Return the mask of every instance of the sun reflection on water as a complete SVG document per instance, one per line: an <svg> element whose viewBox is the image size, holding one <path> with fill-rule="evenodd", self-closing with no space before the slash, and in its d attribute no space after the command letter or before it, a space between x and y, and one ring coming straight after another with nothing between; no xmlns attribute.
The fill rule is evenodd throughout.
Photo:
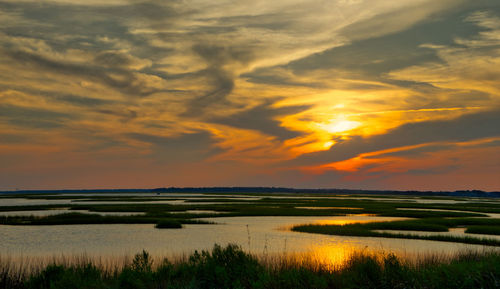
<svg viewBox="0 0 500 289"><path fill-rule="evenodd" d="M297 253L287 253L276 256L265 256L262 260L262 255L260 259L269 265L278 265L283 266L285 262L287 266L299 266L308 268L314 271L326 270L327 271L334 271L339 270L349 264L349 262L358 256L369 256L379 260L386 254L378 249L378 251L370 249L367 247L362 248L350 243L336 243L338 244L320 245L311 245L308 251ZM275 263L279 260L279 264Z"/></svg>
<svg viewBox="0 0 500 289"><path fill-rule="evenodd" d="M358 223L369 223L374 221L372 220L356 220L344 219L341 219L337 220L318 220L314 222L314 224L321 225L344 225ZM353 216L373 216L370 214L353 214Z"/></svg>

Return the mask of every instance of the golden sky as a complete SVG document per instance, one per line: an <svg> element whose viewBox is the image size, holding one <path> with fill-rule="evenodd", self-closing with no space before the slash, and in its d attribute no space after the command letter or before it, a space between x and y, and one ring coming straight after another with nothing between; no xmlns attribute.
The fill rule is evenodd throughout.
<svg viewBox="0 0 500 289"><path fill-rule="evenodd" d="M143 188L178 186L283 186L287 187L419 190L454 190L465 189L500 190L500 2L496 0L305 0L249 1L175 0L169 1L79 0L0 0L0 189Z"/></svg>

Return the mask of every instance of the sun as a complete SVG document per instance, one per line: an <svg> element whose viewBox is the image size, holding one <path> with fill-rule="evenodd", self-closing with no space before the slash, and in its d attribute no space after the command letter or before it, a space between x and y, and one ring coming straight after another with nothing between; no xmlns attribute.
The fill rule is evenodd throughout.
<svg viewBox="0 0 500 289"><path fill-rule="evenodd" d="M360 126L361 124L360 122L348 120L343 117L339 117L331 120L327 123L322 123L317 125L321 128L321 129L330 133L335 134L343 133L354 129Z"/></svg>

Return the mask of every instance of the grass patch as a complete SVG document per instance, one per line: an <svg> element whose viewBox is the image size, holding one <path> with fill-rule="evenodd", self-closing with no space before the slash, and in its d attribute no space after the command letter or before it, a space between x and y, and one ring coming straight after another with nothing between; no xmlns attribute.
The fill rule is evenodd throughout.
<svg viewBox="0 0 500 289"><path fill-rule="evenodd" d="M60 205L35 205L15 206L0 206L0 212L19 211L32 211L45 210L58 209L71 207L68 205L62 204ZM1 199L0 202L1 204Z"/></svg>
<svg viewBox="0 0 500 289"><path fill-rule="evenodd" d="M478 234L498 235L500 235L500 227L498 226L468 226L466 230L465 229L465 233Z"/></svg>
<svg viewBox="0 0 500 289"><path fill-rule="evenodd" d="M456 227L460 225L469 225L469 228L475 228L482 233L487 232L497 235L499 232L496 226L491 226L491 224L495 224L500 223L499 219L462 219L428 219L401 221L385 222L380 222L361 224L333 225L322 225L310 224L294 226L291 231L332 235L367 237L399 238L406 239L415 239L464 243L469 244L475 244L495 246L500 246L500 240L488 238L480 238L468 236L432 235L420 235L400 233L377 232L373 230L425 231L432 232L447 232L449 227ZM475 225L489 223L490 226L473 226Z"/></svg>
<svg viewBox="0 0 500 289"><path fill-rule="evenodd" d="M457 212L449 211L451 212L441 211L428 211L404 210L391 209L387 210L374 210L371 212L383 216L399 217L418 218L446 218L469 217L486 217L488 216L480 213L461 212Z"/></svg>
<svg viewBox="0 0 500 289"><path fill-rule="evenodd" d="M365 227L370 230L392 230L413 231L417 231L440 232L448 232L448 227L444 225L435 223L431 220L423 220L414 220L402 221L382 222L378 222L365 224L364 228Z"/></svg>
<svg viewBox="0 0 500 289"><path fill-rule="evenodd" d="M211 223L199 220L183 219L159 217L139 216L103 216L95 214L68 213L54 215L41 217L27 216L16 216L0 218L0 224L7 225L68 225L91 224L157 224L162 221L183 224L209 224Z"/></svg>

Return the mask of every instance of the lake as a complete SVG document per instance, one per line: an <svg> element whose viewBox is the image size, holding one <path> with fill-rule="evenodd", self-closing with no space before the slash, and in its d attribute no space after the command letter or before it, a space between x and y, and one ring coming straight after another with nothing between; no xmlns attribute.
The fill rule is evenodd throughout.
<svg viewBox="0 0 500 289"><path fill-rule="evenodd" d="M199 218L203 220L218 223L205 225L197 224L186 225L181 229L155 229L153 224L76 225L30 226L14 226L0 225L0 255L13 257L30 256L36 257L85 254L89 256L112 257L131 255L145 250L156 256L177 256L190 253L195 250L210 249L215 244L225 245L231 243L238 244L244 249L253 253L260 254L306 253L323 257L332 262L338 262L354 250L362 250L391 252L404 256L412 256L430 254L452 254L466 250L484 250L485 246L421 240L362 237L334 236L293 232L288 229L293 225L314 223L325 224L345 224L357 222L366 222L399 220L408 218L383 217L357 214L345 216L318 217L310 216L278 216ZM7 206L42 204L69 204L72 200L48 200L5 198L0 200L0 205ZM67 211L63 208L49 211L3 212L0 215L34 215L43 216ZM115 214L119 215L134 214L125 212L104 212L103 214ZM449 234L460 234L459 230ZM435 200L440 204L444 200ZM206 195L199 197L206 199ZM89 211L79 211L84 213Z"/></svg>

